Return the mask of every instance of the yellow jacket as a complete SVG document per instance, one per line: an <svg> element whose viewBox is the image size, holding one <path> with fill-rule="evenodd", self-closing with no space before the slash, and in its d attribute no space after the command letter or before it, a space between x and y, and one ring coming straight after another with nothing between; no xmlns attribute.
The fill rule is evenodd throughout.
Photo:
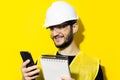
<svg viewBox="0 0 120 80"><path fill-rule="evenodd" d="M95 80L96 77L99 69L99 60L92 58L88 56L82 52L80 51L73 60L70 65L70 70L72 78L74 78L76 80ZM38 64L38 65L41 71L40 77L35 80L44 80L42 72L42 69L41 64L39 59Z"/></svg>

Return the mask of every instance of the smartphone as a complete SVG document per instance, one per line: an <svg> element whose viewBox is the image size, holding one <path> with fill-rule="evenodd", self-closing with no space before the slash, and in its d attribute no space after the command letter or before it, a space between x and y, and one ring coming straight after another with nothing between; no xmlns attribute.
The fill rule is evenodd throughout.
<svg viewBox="0 0 120 80"><path fill-rule="evenodd" d="M26 51L20 51L21 56L23 60L24 63L28 58L30 61L30 63L25 67L29 67L35 65L32 57L30 52Z"/></svg>
<svg viewBox="0 0 120 80"><path fill-rule="evenodd" d="M23 60L24 63L28 58L30 61L30 63L25 67L29 67L35 65L32 57L30 52L26 51L20 51L20 54ZM34 76L40 74L38 73L37 73L32 76ZM36 80L34 79L33 79L31 80Z"/></svg>

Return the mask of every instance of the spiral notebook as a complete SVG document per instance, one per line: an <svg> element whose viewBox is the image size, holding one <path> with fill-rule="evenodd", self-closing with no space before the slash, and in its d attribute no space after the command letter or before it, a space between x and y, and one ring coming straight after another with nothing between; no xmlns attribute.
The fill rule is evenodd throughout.
<svg viewBox="0 0 120 80"><path fill-rule="evenodd" d="M60 80L60 77L64 75L66 76L70 76L70 72L68 64L68 57L64 56L56 55L58 56L50 55L43 55L40 60L41 62L42 67L43 71L44 79L47 80Z"/></svg>

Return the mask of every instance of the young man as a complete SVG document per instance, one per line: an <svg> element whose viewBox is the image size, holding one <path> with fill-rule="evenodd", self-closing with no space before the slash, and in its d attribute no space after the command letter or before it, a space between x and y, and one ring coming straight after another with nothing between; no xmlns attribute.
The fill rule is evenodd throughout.
<svg viewBox="0 0 120 80"><path fill-rule="evenodd" d="M55 45L58 49L56 55L63 55L68 56L69 61L69 65L71 73L71 77L65 76L66 75L61 76L61 80L103 80L102 70L101 69L99 65L99 60L94 59L88 56L81 51L80 50L77 46L74 39L74 34L77 32L78 28L78 22L77 24L78 17L73 7L69 4L65 2L61 1L56 1L58 2L54 2L48 9L46 15L46 20L44 26L47 26L47 29L50 29L51 34L51 38L53 41ZM29 60L28 60L23 63L22 68L23 80L30 80L34 79L38 77L38 79L36 80L44 80L41 69L43 68L41 66L40 69L36 66L33 66L26 68L26 66L29 62ZM32 76L37 73L41 74L40 75Z"/></svg>

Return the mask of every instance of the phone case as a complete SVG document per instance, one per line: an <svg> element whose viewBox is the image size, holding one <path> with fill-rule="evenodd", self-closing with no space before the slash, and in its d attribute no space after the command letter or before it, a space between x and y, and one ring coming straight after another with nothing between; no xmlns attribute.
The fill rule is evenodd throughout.
<svg viewBox="0 0 120 80"><path fill-rule="evenodd" d="M32 57L30 53L26 51L20 51L21 56L24 62L25 61L28 59L30 60L30 63L25 67L29 67L34 65L34 62Z"/></svg>

